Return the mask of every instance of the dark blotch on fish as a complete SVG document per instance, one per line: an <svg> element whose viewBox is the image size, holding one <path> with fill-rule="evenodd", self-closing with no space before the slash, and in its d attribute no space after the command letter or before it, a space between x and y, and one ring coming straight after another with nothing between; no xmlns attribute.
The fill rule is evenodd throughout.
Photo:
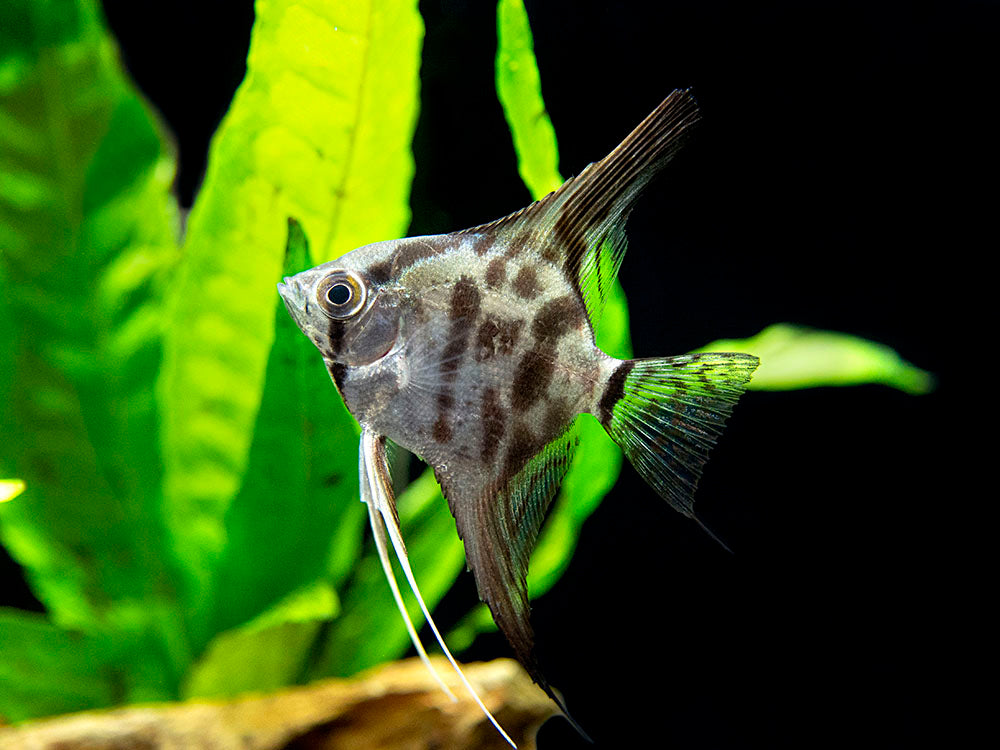
<svg viewBox="0 0 1000 750"><path fill-rule="evenodd" d="M494 355L496 351L494 341L500 330L498 322L491 318L487 318L480 326L476 335L476 349L475 360L482 361L489 359Z"/></svg>
<svg viewBox="0 0 1000 750"><path fill-rule="evenodd" d="M490 317L481 324L476 335L476 350L475 357L476 361L485 361L497 355L510 355L514 350L520 329L524 325L524 320L507 320Z"/></svg>
<svg viewBox="0 0 1000 750"><path fill-rule="evenodd" d="M327 334L329 343L328 350L323 352L324 355L332 359L341 351L345 330L345 325L343 321L330 319Z"/></svg>
<svg viewBox="0 0 1000 750"><path fill-rule="evenodd" d="M396 255L393 266L397 275L406 270L420 261L443 253L444 249L438 246L433 246L426 242L410 242L403 245Z"/></svg>
<svg viewBox="0 0 1000 750"><path fill-rule="evenodd" d="M491 465L502 442L505 431L505 413L496 390L492 388L485 388L482 395L482 410L483 440L481 454L481 458L484 464Z"/></svg>
<svg viewBox="0 0 1000 750"><path fill-rule="evenodd" d="M343 363L326 360L327 368L336 386L341 393L343 392L344 382L348 367Z"/></svg>
<svg viewBox="0 0 1000 750"><path fill-rule="evenodd" d="M474 281L466 276L462 276L456 283L452 292L450 310L450 317L451 321L474 318L478 315L481 301L481 296Z"/></svg>
<svg viewBox="0 0 1000 750"><path fill-rule="evenodd" d="M465 330L461 328L457 330L453 329L446 345L442 353L442 359L440 369L442 376L445 381L451 382L456 379L461 362L462 356L467 348L467 334Z"/></svg>
<svg viewBox="0 0 1000 750"><path fill-rule="evenodd" d="M529 264L521 267L511 286L517 295L525 299L532 299L536 297L540 291L540 289L535 268Z"/></svg>
<svg viewBox="0 0 1000 750"><path fill-rule="evenodd" d="M512 408L516 411L524 411L545 394L554 373L554 363L550 355L540 351L536 348L528 351L523 357L519 365L512 384L511 397Z"/></svg>
<svg viewBox="0 0 1000 750"><path fill-rule="evenodd" d="M452 430L444 414L440 414L434 424L432 430L432 436L435 441L441 443L446 443L450 441L452 436Z"/></svg>
<svg viewBox="0 0 1000 750"><path fill-rule="evenodd" d="M567 295L547 302L536 315L532 323L532 333L537 341L553 344L563 335L581 324L585 313L580 303L573 296Z"/></svg>
<svg viewBox="0 0 1000 750"><path fill-rule="evenodd" d="M494 258L487 266L485 274L485 279L487 284L490 288L497 289L503 284L506 278L506 261L502 258Z"/></svg>
<svg viewBox="0 0 1000 750"><path fill-rule="evenodd" d="M478 257L484 257L494 246L494 238L488 235L479 235L473 243L473 250Z"/></svg>
<svg viewBox="0 0 1000 750"><path fill-rule="evenodd" d="M367 271L367 275L369 280L377 284L383 284L389 281L392 275L392 264L388 261L384 261L370 267Z"/></svg>
<svg viewBox="0 0 1000 750"><path fill-rule="evenodd" d="M518 421L514 427L507 453L504 460L504 472L507 478L515 476L541 448L528 426Z"/></svg>
<svg viewBox="0 0 1000 750"><path fill-rule="evenodd" d="M547 441L556 437L564 431L575 415L573 411L567 403L560 399L554 399L547 405L544 421L544 432L543 439Z"/></svg>
<svg viewBox="0 0 1000 750"><path fill-rule="evenodd" d="M624 396L624 387L626 379L634 367L634 361L629 360L624 362L615 369L610 378L599 403L600 418L603 425L608 425L613 415L613 406Z"/></svg>

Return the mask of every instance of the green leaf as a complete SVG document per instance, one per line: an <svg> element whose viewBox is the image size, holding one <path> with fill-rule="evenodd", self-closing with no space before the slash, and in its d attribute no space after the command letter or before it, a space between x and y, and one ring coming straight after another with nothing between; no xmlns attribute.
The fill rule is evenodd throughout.
<svg viewBox="0 0 1000 750"><path fill-rule="evenodd" d="M201 640L250 620L298 587L322 578L339 587L360 553L366 513L358 498L357 452L358 430L356 420L348 413L311 341L303 335L287 312L277 294L271 304L275 311L275 341L269 356L264 389L242 487L225 516L227 542L222 551L210 608L204 610L209 621L202 629ZM283 274L291 276L311 266L308 243L298 223L289 221L289 238Z"/></svg>
<svg viewBox="0 0 1000 750"><path fill-rule="evenodd" d="M115 46L102 25L96 5L88 0L11 0L0 5L0 271L2 285L5 377L0 377L0 466L26 483L23 495L0 506L0 534L11 555L19 561L55 625L114 640L118 662L137 671L124 682L133 695L168 696L186 659L159 520L160 459L153 439L158 427L152 389L160 355L161 291L178 256L174 242L177 210L169 193L174 167L153 120L121 71Z"/></svg>
<svg viewBox="0 0 1000 750"><path fill-rule="evenodd" d="M93 639L81 633L71 633L54 626L43 616L0 607L0 723L21 721L36 717L110 705L116 699L115 678L101 650Z"/></svg>
<svg viewBox="0 0 1000 750"><path fill-rule="evenodd" d="M422 25L414 0L371 0L335 3L318 0L259 0L245 78L213 142L203 188L190 215L183 271L174 289L158 397L165 418L161 438L165 469L166 519L186 568L185 597L192 611L204 607L213 588L212 574L224 553L226 512L243 481L274 333L275 283L281 269L287 217L296 216L314 242L314 261L326 260L366 242L402 236L409 218L407 199L413 167L410 146L418 104L418 75ZM347 445L348 433L338 438Z"/></svg>
<svg viewBox="0 0 1000 750"><path fill-rule="evenodd" d="M844 333L818 330L790 324L774 324L749 339L715 341L698 351L724 351L754 353L762 360L750 383L750 388L758 390L786 390L825 386L844 386L871 383L887 385L912 394L924 394L934 389L934 376L902 359L895 351L884 345Z"/></svg>
<svg viewBox="0 0 1000 750"><path fill-rule="evenodd" d="M182 693L184 699L230 697L246 692L274 690L300 681L308 662L315 640L325 621L335 616L339 607L336 591L327 583L319 582L305 586L243 626L217 635L187 676Z"/></svg>
<svg viewBox="0 0 1000 750"><path fill-rule="evenodd" d="M317 676L348 676L370 666L397 658L406 651L411 643L390 591L373 544L369 544L366 553L356 566L350 586L342 598L342 613L332 624L325 650L313 673ZM397 504L408 555L424 600L432 611L465 567L464 547L456 532L454 520L431 472L427 471L400 494ZM406 607L416 627L422 622L422 614L412 596Z"/></svg>
<svg viewBox="0 0 1000 750"><path fill-rule="evenodd" d="M540 80L528 17L522 0L499 0L497 11L498 48L496 58L496 90L512 134L522 179L535 200L557 189L564 182L558 171L558 150L555 132L543 101Z"/></svg>

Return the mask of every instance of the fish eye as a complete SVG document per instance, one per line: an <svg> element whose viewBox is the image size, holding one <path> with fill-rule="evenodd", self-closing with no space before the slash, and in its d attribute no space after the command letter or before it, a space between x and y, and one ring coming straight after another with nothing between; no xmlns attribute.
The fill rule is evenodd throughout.
<svg viewBox="0 0 1000 750"><path fill-rule="evenodd" d="M326 296L327 300L332 306L339 307L348 303L353 295L353 289L348 283L338 283L331 286L327 289Z"/></svg>
<svg viewBox="0 0 1000 750"><path fill-rule="evenodd" d="M340 320L350 318L359 312L364 306L367 294L366 287L362 279L353 272L346 270L335 270L325 277L320 283L316 292L318 304L325 314L331 318Z"/></svg>

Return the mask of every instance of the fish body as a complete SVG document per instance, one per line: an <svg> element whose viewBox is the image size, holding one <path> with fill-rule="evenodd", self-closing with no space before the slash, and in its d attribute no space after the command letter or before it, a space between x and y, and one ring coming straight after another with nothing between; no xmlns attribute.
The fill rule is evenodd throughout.
<svg viewBox="0 0 1000 750"><path fill-rule="evenodd" d="M531 676L562 707L535 662L525 579L529 557L543 519L574 454L576 417L585 413L597 418L650 485L675 508L693 519L693 492L710 449L757 363L755 356L719 353L623 361L605 354L595 345L595 326L626 249L624 225L634 201L649 179L670 159L699 115L690 93L676 90L610 154L532 206L495 222L449 234L391 240L368 245L288 279L278 288L292 317L317 346L349 410L362 425L362 496L372 509L372 523L382 554L391 542L402 563L405 557L384 457L385 437L424 459L433 469L456 521L480 595ZM420 598L407 563L403 567Z"/></svg>
<svg viewBox="0 0 1000 750"><path fill-rule="evenodd" d="M561 271L526 252L509 257L510 246L473 233L413 238L374 244L312 270L296 282L309 289L331 271L355 263L377 299L369 313L372 319L364 347L353 347L349 337L335 330L343 322L331 321L314 337L324 343L326 363L352 415L433 466L441 482L460 489L481 483L501 485L525 466L527 459L564 431L577 414L598 411L602 385L619 362L597 349L582 300L574 293ZM344 347L351 365L337 359Z"/></svg>

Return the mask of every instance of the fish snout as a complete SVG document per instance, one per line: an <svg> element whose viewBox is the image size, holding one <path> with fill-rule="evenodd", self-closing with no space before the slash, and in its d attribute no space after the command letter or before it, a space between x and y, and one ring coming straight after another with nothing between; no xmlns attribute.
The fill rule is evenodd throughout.
<svg viewBox="0 0 1000 750"><path fill-rule="evenodd" d="M306 308L305 299L305 293L301 286L299 280L294 277L284 277L282 282L277 284L277 290L291 316L297 321Z"/></svg>

